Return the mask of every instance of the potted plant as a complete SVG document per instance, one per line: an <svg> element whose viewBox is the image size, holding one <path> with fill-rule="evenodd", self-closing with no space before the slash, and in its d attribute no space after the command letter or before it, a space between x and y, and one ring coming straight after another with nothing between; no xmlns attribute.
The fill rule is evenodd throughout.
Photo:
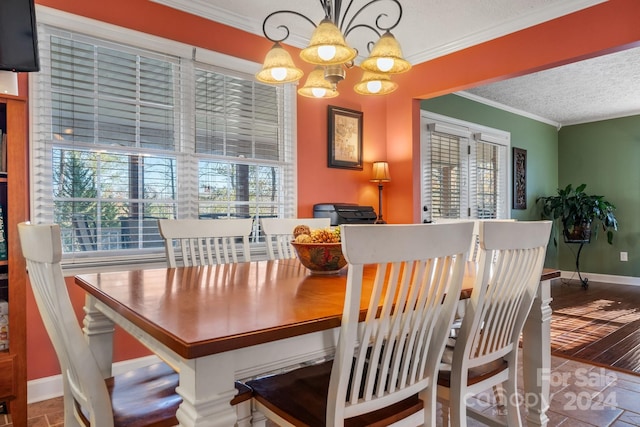
<svg viewBox="0 0 640 427"><path fill-rule="evenodd" d="M590 241L592 229L597 239L597 231L600 226L607 235L607 242L612 245L613 237L613 231L617 230L618 224L614 213L615 207L602 196L590 195L585 192L586 184L582 184L574 189L570 183L563 189L558 189L556 196L538 197L537 202L542 204L542 216L553 220L560 219L565 243L586 243Z"/></svg>

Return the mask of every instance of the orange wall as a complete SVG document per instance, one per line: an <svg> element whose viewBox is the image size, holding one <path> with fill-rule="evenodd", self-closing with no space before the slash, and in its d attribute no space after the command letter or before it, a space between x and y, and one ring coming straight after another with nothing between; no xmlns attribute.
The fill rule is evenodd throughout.
<svg viewBox="0 0 640 427"><path fill-rule="evenodd" d="M593 7L469 48L417 65L410 72L396 77L401 89L388 96L387 113L387 154L393 179L387 186L385 196L386 203L385 218L391 223L420 222L419 165L419 143L419 107L416 98L429 98L491 82L517 76L640 45L640 26L637 21L640 11L640 0L612 0Z"/></svg>
<svg viewBox="0 0 640 427"><path fill-rule="evenodd" d="M637 44L640 39L640 27L636 22L640 12L640 2L636 0L613 0L569 16L421 64L408 73L395 77L401 86L397 92L385 98L371 98L355 95L351 89L360 73L355 70L349 70L347 80L340 85L341 96L330 101L319 101L298 97L298 216L312 217L313 204L328 202L352 202L377 207L377 187L368 181L372 161L386 159L390 162L391 182L384 186L384 216L390 223L416 222L420 219L419 176L419 98L427 98L605 53ZM257 62L261 62L270 45L265 39L162 6L147 0L113 0L107 4L83 0L35 0L39 4ZM327 108L329 104L364 111L363 155L365 163L364 171L354 171L327 167ZM32 296L27 306L28 376L30 380L59 373L54 353L41 323ZM144 350L122 331L117 331L115 360L122 360L146 354ZM79 317L84 296L75 286L71 285L70 290ZM311 67L303 66L306 73Z"/></svg>

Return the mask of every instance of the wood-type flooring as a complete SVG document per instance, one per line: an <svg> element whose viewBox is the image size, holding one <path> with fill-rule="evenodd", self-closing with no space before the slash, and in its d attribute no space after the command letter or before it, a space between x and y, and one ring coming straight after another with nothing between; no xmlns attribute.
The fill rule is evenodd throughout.
<svg viewBox="0 0 640 427"><path fill-rule="evenodd" d="M588 282L588 289L583 289L577 281L569 282L558 280L552 284L551 292L553 298L552 305L551 340L552 354L640 375L640 286Z"/></svg>

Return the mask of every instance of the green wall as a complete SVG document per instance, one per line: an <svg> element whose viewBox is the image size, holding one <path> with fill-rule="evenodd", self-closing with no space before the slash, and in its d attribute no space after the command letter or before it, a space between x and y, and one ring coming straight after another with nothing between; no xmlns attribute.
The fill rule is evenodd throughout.
<svg viewBox="0 0 640 427"><path fill-rule="evenodd" d="M591 194L602 195L616 206L616 216L619 222L619 231L614 234L613 246L607 244L605 234L599 233L597 240L585 245L581 253L580 262L581 271L622 276L640 277L640 220L637 215L640 210L640 116L627 117L564 127L559 131L559 186L587 184L586 191ZM560 242L560 269L571 270L575 263L574 253L578 249ZM628 262L620 262L620 251L628 252Z"/></svg>
<svg viewBox="0 0 640 427"><path fill-rule="evenodd" d="M558 132L554 126L547 124L474 101L457 95L452 94L421 101L421 109L451 117L506 131L511 133L511 146L527 150L527 210L511 210L511 217L521 220L536 220L540 218L540 210L536 202L537 197L556 193L558 182ZM557 250L551 242L548 249L546 265L552 267L557 267Z"/></svg>
<svg viewBox="0 0 640 427"><path fill-rule="evenodd" d="M512 147L527 149L527 210L512 210L512 217L523 220L540 218L540 210L535 201L538 196L556 194L557 188L585 183L589 193L602 195L617 207L616 213L619 223L619 231L615 233L613 245L608 245L602 233L581 251L580 266L582 272L633 277L640 277L640 219L637 214L640 210L640 116L635 116L562 127L559 132L553 126L452 94L422 101L421 109L510 132ZM579 246L564 244L555 226L554 233L558 239L558 248L550 243L545 265L568 271L575 271L575 255ZM621 251L628 252L628 262L619 261Z"/></svg>

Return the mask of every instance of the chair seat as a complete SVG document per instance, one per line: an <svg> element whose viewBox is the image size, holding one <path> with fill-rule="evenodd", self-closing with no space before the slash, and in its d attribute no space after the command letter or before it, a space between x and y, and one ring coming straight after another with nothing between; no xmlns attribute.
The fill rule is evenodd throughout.
<svg viewBox="0 0 640 427"><path fill-rule="evenodd" d="M272 411L296 426L322 427L326 426L326 407L332 364L332 360L319 364L300 368L286 373L250 381L246 383L253 391L253 397ZM400 402L380 410L345 420L345 427L368 426L387 426L412 414L423 409L423 403L416 394ZM290 396L297 396L291 400Z"/></svg>
<svg viewBox="0 0 640 427"><path fill-rule="evenodd" d="M480 365L469 369L467 384L469 386L479 383L488 378L492 377L505 370L508 369L508 363L503 359L499 359L486 364ZM451 363L453 350L449 347L446 347L442 359L445 366L440 368L438 376L437 384L443 387L450 388L451 372Z"/></svg>
<svg viewBox="0 0 640 427"><path fill-rule="evenodd" d="M237 405L243 402L245 402L251 399L253 395L253 392L251 388L245 384L239 381L235 381L235 386L237 393L231 401L231 405Z"/></svg>

